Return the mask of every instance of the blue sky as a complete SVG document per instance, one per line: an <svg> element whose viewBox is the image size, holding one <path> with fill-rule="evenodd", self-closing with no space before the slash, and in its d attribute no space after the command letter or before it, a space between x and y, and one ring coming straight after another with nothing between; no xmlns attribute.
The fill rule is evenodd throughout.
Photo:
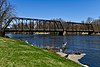
<svg viewBox="0 0 100 67"><path fill-rule="evenodd" d="M67 21L71 21L69 20L79 22L83 20L85 20L88 18L86 17L91 17L96 18L100 17L100 0L7 0L12 4L13 4L15 11L16 16L23 17L30 17L34 18L47 19L61 18Z"/></svg>

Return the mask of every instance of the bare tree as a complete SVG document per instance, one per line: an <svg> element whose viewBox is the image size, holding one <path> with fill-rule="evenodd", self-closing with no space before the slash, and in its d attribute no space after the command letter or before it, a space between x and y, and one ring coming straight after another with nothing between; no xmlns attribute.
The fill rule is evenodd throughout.
<svg viewBox="0 0 100 67"><path fill-rule="evenodd" d="M12 12L12 8L13 9L11 4L7 2L9 1L6 0L0 0L0 25L1 27L3 23L4 25L10 17L11 18L13 14Z"/></svg>

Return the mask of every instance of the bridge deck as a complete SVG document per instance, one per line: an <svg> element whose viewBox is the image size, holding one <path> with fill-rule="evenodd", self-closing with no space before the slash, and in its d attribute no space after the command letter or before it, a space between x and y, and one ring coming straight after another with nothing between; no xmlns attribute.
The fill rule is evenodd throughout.
<svg viewBox="0 0 100 67"><path fill-rule="evenodd" d="M93 32L93 30L69 30L57 29L31 29L33 30L26 29L22 29L24 30L20 29L15 30L17 29L8 29L10 30L6 29L5 28L5 32L64 32L62 31L71 32Z"/></svg>

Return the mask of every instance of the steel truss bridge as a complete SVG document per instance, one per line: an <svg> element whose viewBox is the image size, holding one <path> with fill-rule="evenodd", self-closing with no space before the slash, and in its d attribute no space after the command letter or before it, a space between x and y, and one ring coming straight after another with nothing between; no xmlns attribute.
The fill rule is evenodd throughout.
<svg viewBox="0 0 100 67"><path fill-rule="evenodd" d="M58 32L58 35L63 35L76 33L77 34L88 33L88 35L92 35L90 34L100 32L99 30L100 28L99 29L95 28L98 26L92 24L82 23L68 22L64 22L53 20L47 20L39 19L27 18L14 17L10 18L7 22L7 24L6 22L2 29L3 30L3 34L8 33L6 32L10 32L15 33L13 32L20 33L27 32L31 33L36 32Z"/></svg>

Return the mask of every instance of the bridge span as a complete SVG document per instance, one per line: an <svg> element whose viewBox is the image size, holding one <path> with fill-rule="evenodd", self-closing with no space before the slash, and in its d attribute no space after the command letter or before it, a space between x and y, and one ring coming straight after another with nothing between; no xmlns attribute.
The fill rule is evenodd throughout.
<svg viewBox="0 0 100 67"><path fill-rule="evenodd" d="M94 27L93 24L81 23L69 22L65 22L53 20L45 20L41 19L27 18L14 17L10 18L7 22L7 24L6 22L4 26L3 24L2 30L2 34L9 33L7 32L14 33L20 33L27 32L31 33L38 32L50 32L48 33L52 32L55 33L56 31L56 34L60 35L75 34L79 34L88 33L86 34L90 35L94 33L96 33L94 29L95 25Z"/></svg>

